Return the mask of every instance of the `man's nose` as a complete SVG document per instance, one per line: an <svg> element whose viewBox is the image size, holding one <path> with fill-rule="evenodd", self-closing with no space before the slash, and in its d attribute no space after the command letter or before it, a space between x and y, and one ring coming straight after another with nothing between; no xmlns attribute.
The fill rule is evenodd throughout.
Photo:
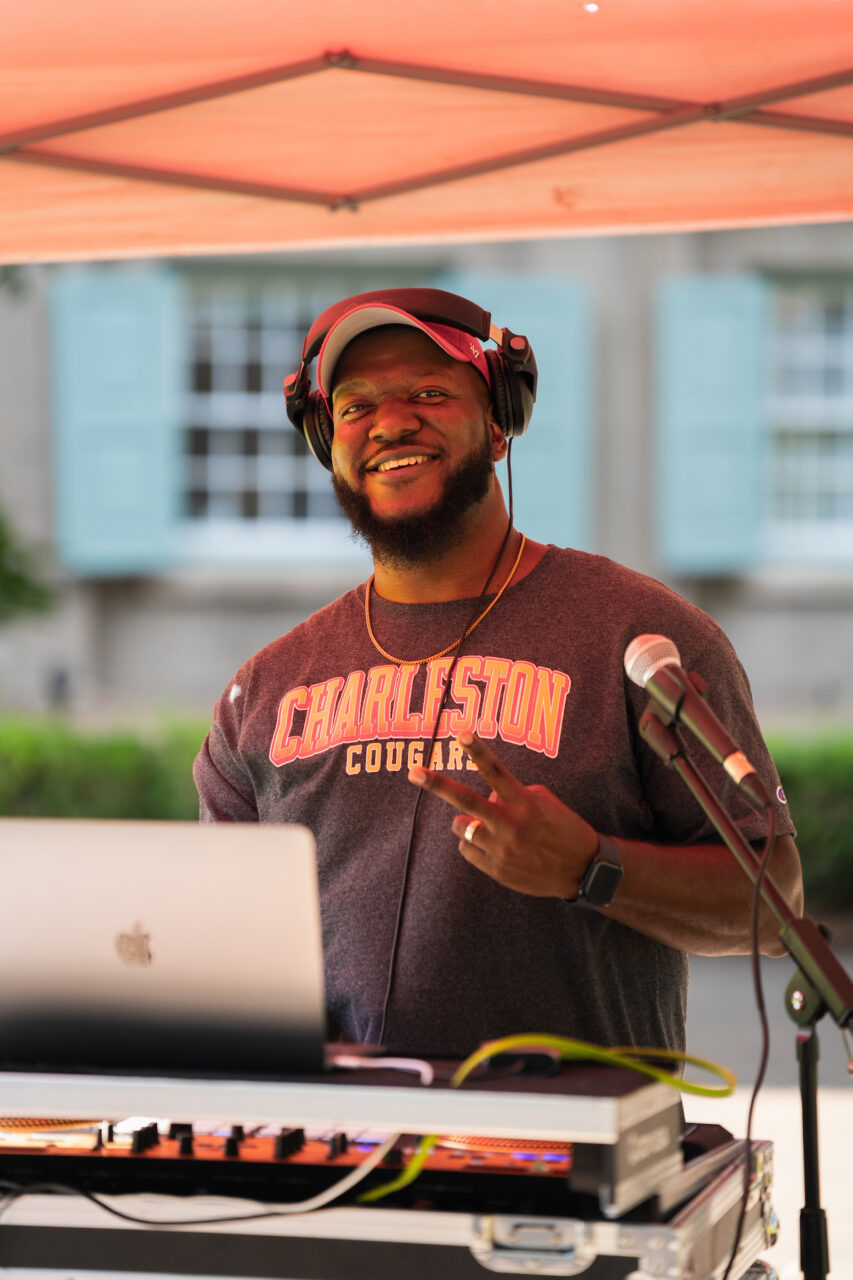
<svg viewBox="0 0 853 1280"><path fill-rule="evenodd" d="M415 408L406 397L388 397L382 399L375 409L370 430L371 439L390 440L403 438L416 432L420 425L420 419Z"/></svg>

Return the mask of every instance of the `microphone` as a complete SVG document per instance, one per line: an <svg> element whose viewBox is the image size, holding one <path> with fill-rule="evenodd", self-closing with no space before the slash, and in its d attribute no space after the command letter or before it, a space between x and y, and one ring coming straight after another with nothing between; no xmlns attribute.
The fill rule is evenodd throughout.
<svg viewBox="0 0 853 1280"><path fill-rule="evenodd" d="M625 672L631 681L646 690L657 705L671 720L681 723L695 735L716 761L722 764L729 777L744 791L748 798L763 809L771 804L767 790L751 764L726 731L680 664L680 656L676 645L665 636L645 634L636 637L627 647L624 657Z"/></svg>

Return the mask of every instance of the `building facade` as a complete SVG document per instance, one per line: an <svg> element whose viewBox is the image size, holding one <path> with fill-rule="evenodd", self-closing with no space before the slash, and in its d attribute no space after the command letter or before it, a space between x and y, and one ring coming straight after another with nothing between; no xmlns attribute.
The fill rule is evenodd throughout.
<svg viewBox="0 0 853 1280"><path fill-rule="evenodd" d="M0 707L29 712L65 706L74 712L131 716L164 709L205 715L241 660L370 572L368 558L337 513L327 477L285 418L281 382L297 365L302 336L320 309L345 295L385 285L430 284L472 297L500 324L529 336L539 363L540 388L531 428L512 448L516 523L533 537L601 552L670 583L719 619L743 656L763 718L845 714L853 704L853 442L853 227L836 226L431 247L272 257L21 268L3 275L0 291L0 505L21 539L38 549L57 592L54 611L0 629Z"/></svg>

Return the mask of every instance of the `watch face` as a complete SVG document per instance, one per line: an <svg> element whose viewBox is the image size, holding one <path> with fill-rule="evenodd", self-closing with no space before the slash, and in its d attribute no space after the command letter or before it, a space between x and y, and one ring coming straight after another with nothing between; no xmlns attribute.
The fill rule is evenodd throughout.
<svg viewBox="0 0 853 1280"><path fill-rule="evenodd" d="M621 882L623 874L623 866L602 860L594 861L588 869L583 881L581 889L581 896L593 906L605 906L610 904L613 900Z"/></svg>

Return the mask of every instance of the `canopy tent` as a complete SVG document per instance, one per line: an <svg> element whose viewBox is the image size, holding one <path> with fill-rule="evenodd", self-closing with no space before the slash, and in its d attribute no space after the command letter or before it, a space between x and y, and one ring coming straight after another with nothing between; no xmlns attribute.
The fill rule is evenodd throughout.
<svg viewBox="0 0 853 1280"><path fill-rule="evenodd" d="M302 6L291 0L146 0L146 5L116 5L114 0L34 0L6 8L0 57L3 130L0 136L0 262L289 249L376 242L627 232L846 219L853 210L853 22L847 0L410 0L322 0Z"/></svg>

